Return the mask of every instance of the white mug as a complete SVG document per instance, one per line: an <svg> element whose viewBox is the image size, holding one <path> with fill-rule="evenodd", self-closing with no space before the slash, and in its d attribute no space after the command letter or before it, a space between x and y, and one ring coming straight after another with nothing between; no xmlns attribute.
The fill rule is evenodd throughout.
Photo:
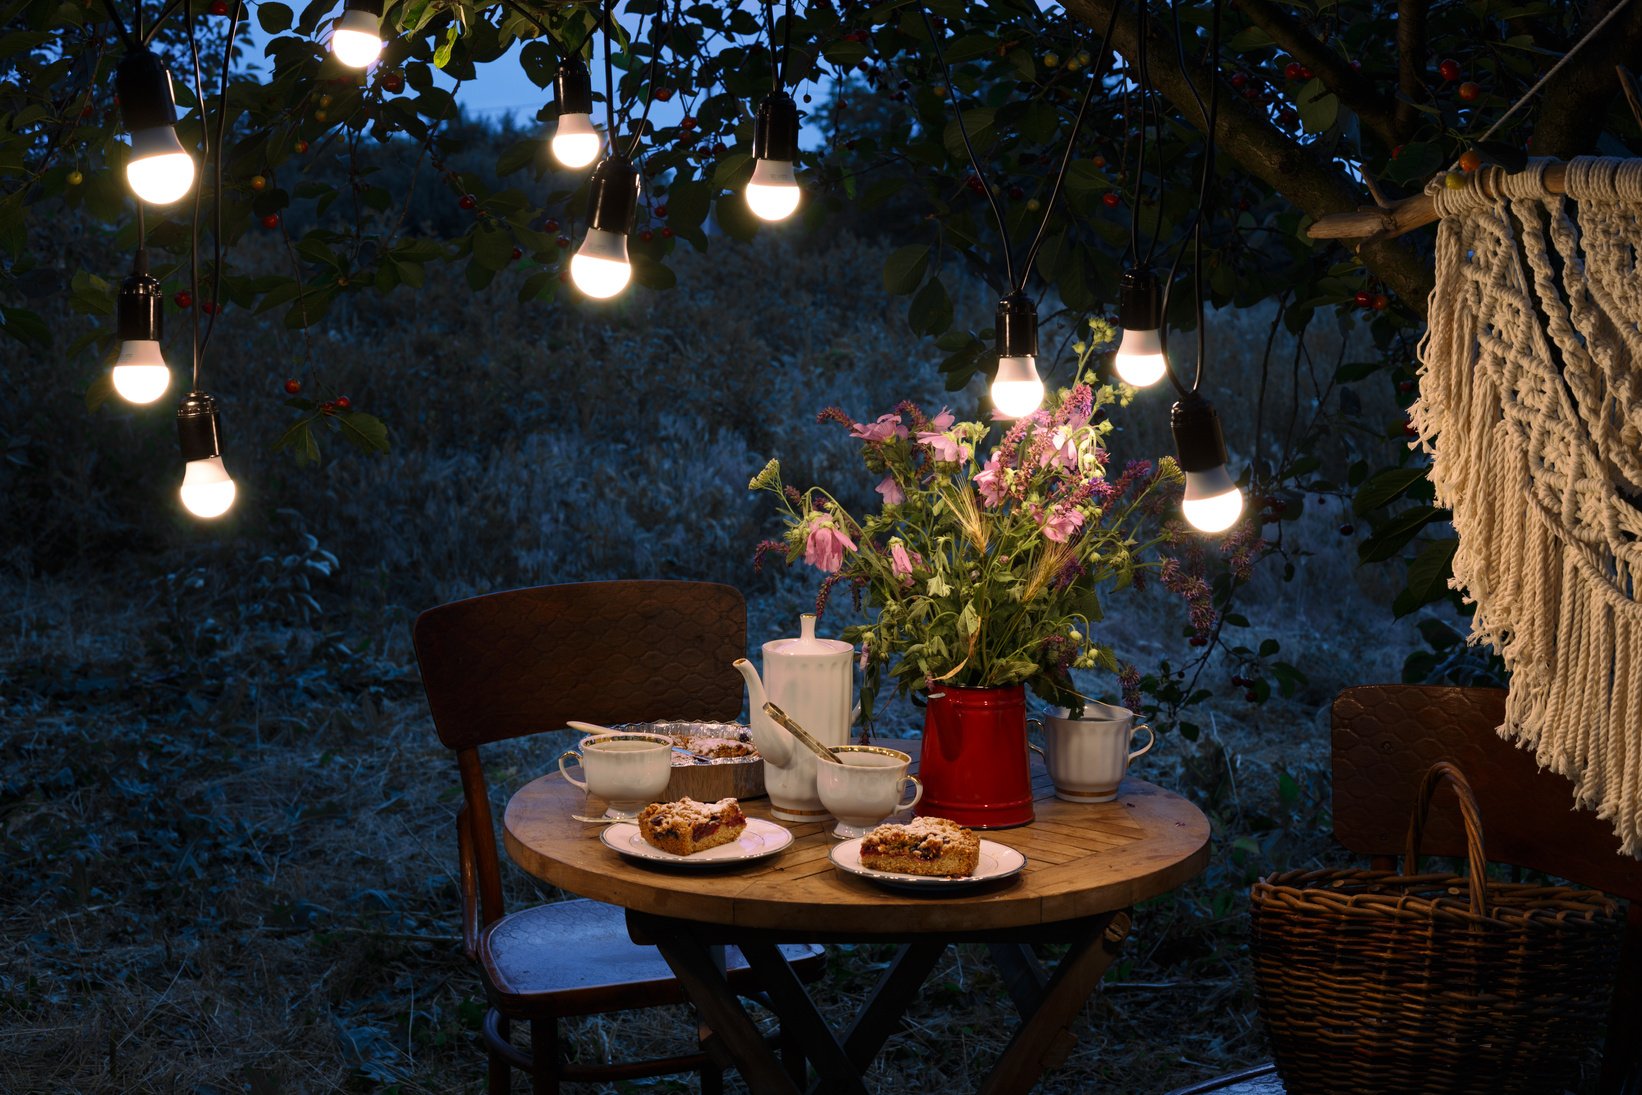
<svg viewBox="0 0 1642 1095"><path fill-rule="evenodd" d="M914 806L921 800L923 789L919 779L907 774L911 758L907 753L882 747L848 745L831 748L840 763L830 763L819 759L815 765L817 788L821 802L838 821L832 835L845 839L862 836L897 810ZM909 784L913 789L913 797L908 803L901 800Z"/></svg>
<svg viewBox="0 0 1642 1095"><path fill-rule="evenodd" d="M1129 763L1149 751L1155 743L1155 736L1148 724L1134 725L1134 713L1125 708L1092 702L1086 706L1083 719L1051 715L1028 721L1042 727L1046 748L1029 747L1043 755L1058 798L1079 803L1100 803L1114 800ZM1143 747L1131 752L1132 734L1143 729L1149 738Z"/></svg>
<svg viewBox="0 0 1642 1095"><path fill-rule="evenodd" d="M646 805L658 799L667 789L672 774L671 757L673 741L665 736L637 733L612 733L585 737L579 744L580 751L567 751L558 758L558 769L568 782L608 802L606 818L631 819ZM572 758L579 762L586 780L570 776L565 763Z"/></svg>

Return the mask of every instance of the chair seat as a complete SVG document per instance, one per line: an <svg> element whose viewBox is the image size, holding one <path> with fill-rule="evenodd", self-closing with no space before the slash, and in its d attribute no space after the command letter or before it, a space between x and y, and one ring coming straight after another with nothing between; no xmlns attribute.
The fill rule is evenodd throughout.
<svg viewBox="0 0 1642 1095"><path fill-rule="evenodd" d="M1285 1088L1272 1063L1260 1066L1177 1089L1167 1095L1284 1095Z"/></svg>
<svg viewBox="0 0 1642 1095"><path fill-rule="evenodd" d="M687 997L655 947L635 945L629 938L622 908L582 898L536 906L504 916L482 932L478 941L478 959L492 992L492 1004L508 1018L567 1017L682 1003ZM788 945L781 949L802 981L814 981L824 973L825 951L817 945ZM730 985L739 993L757 992L761 985L738 950L725 948Z"/></svg>

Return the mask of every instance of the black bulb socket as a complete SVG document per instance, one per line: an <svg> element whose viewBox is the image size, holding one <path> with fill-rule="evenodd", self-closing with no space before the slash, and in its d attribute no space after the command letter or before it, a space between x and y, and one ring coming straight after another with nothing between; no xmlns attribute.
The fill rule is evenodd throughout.
<svg viewBox="0 0 1642 1095"><path fill-rule="evenodd" d="M755 159L793 162L797 157L800 124L798 109L792 97L784 92L772 92L762 100L756 114L752 152Z"/></svg>
<svg viewBox="0 0 1642 1095"><path fill-rule="evenodd" d="M1150 267L1141 266L1127 270L1120 279L1120 302L1119 313L1120 325L1123 330L1144 331L1160 330L1162 325L1162 300L1161 285Z"/></svg>
<svg viewBox="0 0 1642 1095"><path fill-rule="evenodd" d="M571 57L561 62L555 76L555 95L559 114L591 114L593 106L592 86L590 74L585 64L578 58Z"/></svg>
<svg viewBox="0 0 1642 1095"><path fill-rule="evenodd" d="M1183 472L1193 473L1209 471L1228 463L1228 455L1218 414L1211 403L1194 391L1186 394L1173 406L1171 414L1171 428L1176 444L1178 461Z"/></svg>
<svg viewBox="0 0 1642 1095"><path fill-rule="evenodd" d="M344 0L343 11L363 11L378 17L382 15L384 7L383 0Z"/></svg>
<svg viewBox="0 0 1642 1095"><path fill-rule="evenodd" d="M148 273L146 250L138 250L133 272L122 284L116 303L117 334L120 341L163 340L163 290L160 282Z"/></svg>
<svg viewBox="0 0 1642 1095"><path fill-rule="evenodd" d="M216 400L208 393L196 390L189 392L178 406L177 419L179 442L182 457L185 463L221 456L220 419Z"/></svg>
<svg viewBox="0 0 1642 1095"><path fill-rule="evenodd" d="M115 77L117 94L125 129L129 133L176 125L177 115L170 74L163 61L149 49L139 49L128 53L118 66Z"/></svg>
<svg viewBox="0 0 1642 1095"><path fill-rule="evenodd" d="M607 157L594 168L588 179L589 196L587 220L588 228L612 232L622 235L630 234L634 226L640 190L640 174L625 157L613 155Z"/></svg>
<svg viewBox="0 0 1642 1095"><path fill-rule="evenodd" d="M1036 356L1038 352L1038 317L1036 307L1024 293L1016 291L1003 298L998 302L995 325L995 338L999 358L1010 357Z"/></svg>

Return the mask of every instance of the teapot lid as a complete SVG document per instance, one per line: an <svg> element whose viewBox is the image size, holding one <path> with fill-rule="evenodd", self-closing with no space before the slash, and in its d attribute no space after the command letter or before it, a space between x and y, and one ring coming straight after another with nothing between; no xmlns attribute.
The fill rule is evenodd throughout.
<svg viewBox="0 0 1642 1095"><path fill-rule="evenodd" d="M799 637L779 639L765 645L766 652L787 655L832 655L853 653L853 645L843 641L818 638L815 633L817 617L813 614L801 614L801 633Z"/></svg>

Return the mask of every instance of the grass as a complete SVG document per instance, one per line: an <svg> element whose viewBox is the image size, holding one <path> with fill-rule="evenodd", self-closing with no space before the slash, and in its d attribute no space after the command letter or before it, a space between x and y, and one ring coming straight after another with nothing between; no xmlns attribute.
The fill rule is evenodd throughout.
<svg viewBox="0 0 1642 1095"><path fill-rule="evenodd" d="M168 415L80 411L45 354L15 365L17 398L0 410L10 454L3 518L30 533L0 546L0 935L0 1091L479 1091L483 1066L474 1042L483 994L457 943L453 763L433 738L408 642L417 609L482 590L614 576L701 577L735 582L748 593L753 644L789 632L816 589L806 574L751 576L750 547L774 528L744 482L772 454L799 480L871 486L846 439L813 419L830 402L865 418L908 396L933 405L975 398L939 392L931 349L906 334L901 305L876 287L882 249L845 235L804 245L771 241L679 262L689 294L640 295L612 309L512 307L508 276L494 301L456 289L344 300L299 368L302 339L260 318L227 312L213 342L240 505L223 526L198 528L173 515L176 469ZM1238 666L1219 651L1205 665L1201 737L1165 737L1138 773L1193 797L1216 822L1215 861L1203 878L1140 909L1125 953L1080 1021L1078 1048L1043 1090L1153 1092L1263 1058L1242 942L1247 883L1272 868L1334 861L1327 821L1325 706L1343 685L1394 678L1413 628L1391 622L1384 579L1358 570L1332 499L1283 526L1295 579L1259 567L1243 599L1252 636L1276 638L1309 679L1294 696L1251 705L1227 682ZM935 1091L966 1087L1001 1048L1011 1015L980 953L960 947L937 972L872 1077L878 1090ZM394 452L300 471L268 450L282 423L278 382L296 372L319 395L345 392L395 429ZM1112 600L1105 636L1136 664L1187 661L1181 607L1156 590ZM586 1058L668 1051L694 1028L683 1014L655 1011L576 1023L572 1044ZM835 947L822 1007L840 1021L870 988L885 950ZM492 749L486 765L498 798L548 768L563 742L551 736ZM1126 412L1119 456L1162 452L1162 406L1151 395ZM1228 436L1252 438L1236 379L1258 376L1259 360L1237 348L1223 368ZM1222 318L1227 347L1262 346L1265 323L1258 315ZM1298 371L1272 376L1272 407L1315 398ZM510 871L510 904L550 898ZM888 712L890 725L915 729L918 715L903 704ZM1343 345L1333 334L1310 336L1320 358ZM236 361L222 347L259 347Z"/></svg>

